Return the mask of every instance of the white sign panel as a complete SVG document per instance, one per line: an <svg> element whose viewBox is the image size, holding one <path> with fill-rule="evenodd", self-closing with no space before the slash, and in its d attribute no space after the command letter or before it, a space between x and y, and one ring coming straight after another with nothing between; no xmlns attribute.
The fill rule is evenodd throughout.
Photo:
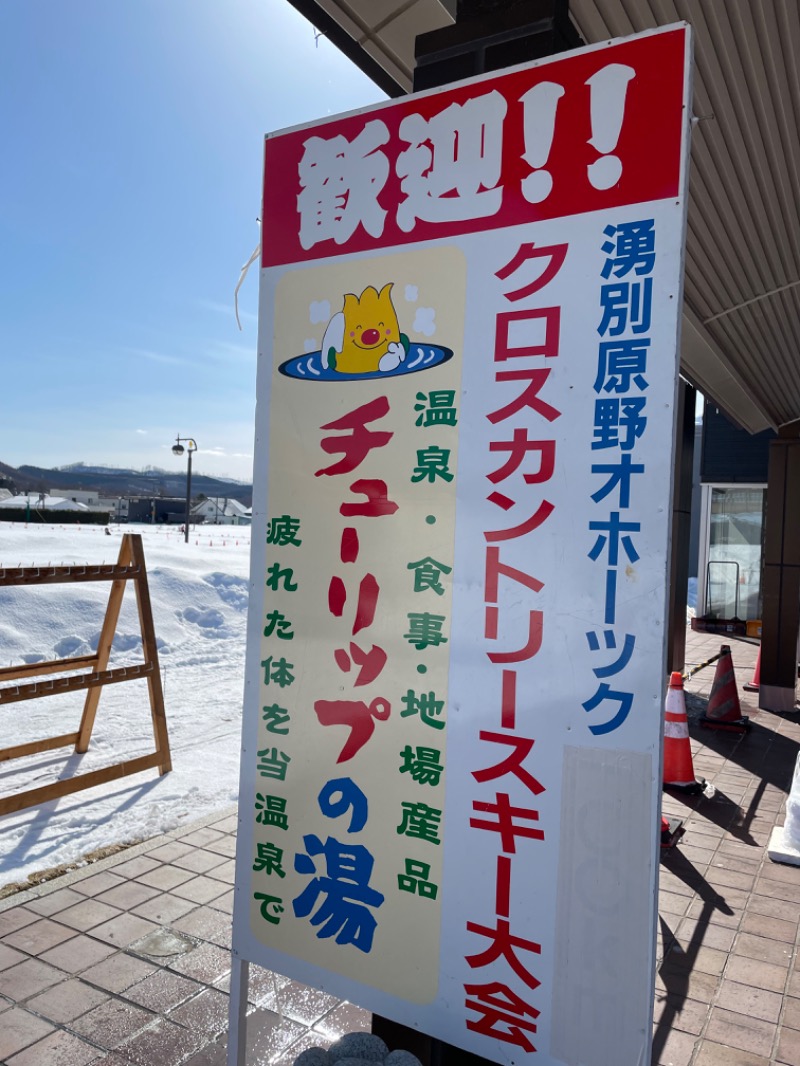
<svg viewBox="0 0 800 1066"><path fill-rule="evenodd" d="M233 946L237 955L333 993L495 1062L616 1066L648 1059L654 967L665 623L688 133L689 30L682 25L594 47L272 136L266 141L252 572Z"/></svg>

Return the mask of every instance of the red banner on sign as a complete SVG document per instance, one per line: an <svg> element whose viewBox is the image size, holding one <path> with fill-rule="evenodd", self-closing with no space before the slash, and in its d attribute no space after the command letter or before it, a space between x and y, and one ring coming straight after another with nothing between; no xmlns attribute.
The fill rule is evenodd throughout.
<svg viewBox="0 0 800 1066"><path fill-rule="evenodd" d="M681 29L573 54L503 75L484 78L267 138L265 173L263 267L310 260L435 239L677 196L680 169L681 117L685 36Z"/></svg>

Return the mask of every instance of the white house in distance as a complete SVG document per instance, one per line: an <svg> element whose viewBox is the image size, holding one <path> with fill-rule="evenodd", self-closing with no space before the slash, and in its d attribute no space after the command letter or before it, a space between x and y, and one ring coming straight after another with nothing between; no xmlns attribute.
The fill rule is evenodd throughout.
<svg viewBox="0 0 800 1066"><path fill-rule="evenodd" d="M217 497L219 498L207 498L192 508L192 514L204 520L205 524L242 525L249 525L251 521L251 510L239 501L234 499Z"/></svg>
<svg viewBox="0 0 800 1066"><path fill-rule="evenodd" d="M91 509L95 510L104 509L100 505L100 499L98 493L93 490L68 489L63 489L57 490L57 495L70 500L76 503L80 503ZM54 491L52 488L49 493L55 495Z"/></svg>
<svg viewBox="0 0 800 1066"><path fill-rule="evenodd" d="M59 490L59 495L76 503L82 503L91 510L108 512L110 516L118 520L127 519L128 515L128 502L125 498L114 496L105 496L94 490L68 489Z"/></svg>
<svg viewBox="0 0 800 1066"><path fill-rule="evenodd" d="M10 497L0 501L0 508L11 509L18 509L28 507L32 510L85 511L91 510L86 504L58 496L54 496L44 493L29 493Z"/></svg>

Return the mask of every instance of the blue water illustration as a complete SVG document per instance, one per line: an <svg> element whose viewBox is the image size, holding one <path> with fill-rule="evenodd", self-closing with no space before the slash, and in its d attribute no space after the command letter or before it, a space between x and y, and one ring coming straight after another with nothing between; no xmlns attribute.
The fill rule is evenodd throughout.
<svg viewBox="0 0 800 1066"><path fill-rule="evenodd" d="M386 379L415 373L442 365L453 357L453 351L446 347L425 343L412 342L405 360L393 370L384 372L378 370L364 373L345 374L322 365L321 351L315 351L291 358L279 366L280 373L292 378L308 381L343 382L358 380Z"/></svg>

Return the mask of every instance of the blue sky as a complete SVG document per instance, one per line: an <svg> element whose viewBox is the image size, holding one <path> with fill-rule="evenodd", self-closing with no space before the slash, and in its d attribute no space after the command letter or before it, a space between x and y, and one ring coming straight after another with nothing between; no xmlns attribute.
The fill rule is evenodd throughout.
<svg viewBox="0 0 800 1066"><path fill-rule="evenodd" d="M316 44L312 28L283 0L75 0L2 0L0 7L0 242L0 396L0 462L51 466L80 461L134 467L174 465L170 447L177 433L197 438L196 470L247 479L251 476L255 378L257 270L252 270L241 292L242 333L233 318L233 292L240 269L257 243L263 134L377 101L384 95L324 38Z"/></svg>

